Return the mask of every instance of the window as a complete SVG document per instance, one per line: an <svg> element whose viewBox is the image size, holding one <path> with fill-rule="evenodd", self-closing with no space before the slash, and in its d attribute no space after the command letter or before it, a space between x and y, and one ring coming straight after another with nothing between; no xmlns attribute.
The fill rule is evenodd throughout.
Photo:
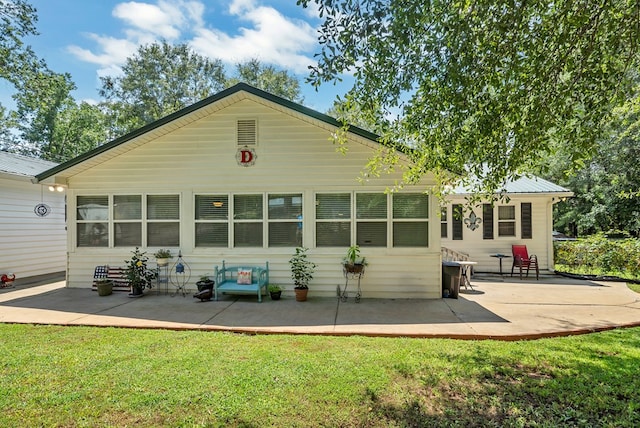
<svg viewBox="0 0 640 428"><path fill-rule="evenodd" d="M521 239L532 239L532 203L521 203Z"/></svg>
<svg viewBox="0 0 640 428"><path fill-rule="evenodd" d="M491 204L483 204L483 239L494 239L494 228L493 207Z"/></svg>
<svg viewBox="0 0 640 428"><path fill-rule="evenodd" d="M141 195L114 195L113 200L114 236L114 247L125 246L142 246L142 199Z"/></svg>
<svg viewBox="0 0 640 428"><path fill-rule="evenodd" d="M302 246L302 193L289 194L251 194L219 195L195 195L195 241L197 247L263 247L266 233L267 245L271 247L293 247Z"/></svg>
<svg viewBox="0 0 640 428"><path fill-rule="evenodd" d="M176 247L180 245L180 210L179 195L148 195L144 197L140 195L103 195L99 196L77 196L76 202L77 242L77 247L126 247L141 246Z"/></svg>
<svg viewBox="0 0 640 428"><path fill-rule="evenodd" d="M233 199L234 201L234 224L233 228L234 238L234 247L263 247L263 195L258 194L252 195L234 195Z"/></svg>
<svg viewBox="0 0 640 428"><path fill-rule="evenodd" d="M147 246L174 247L180 246L180 203L178 195L147 195Z"/></svg>
<svg viewBox="0 0 640 428"><path fill-rule="evenodd" d="M429 200L428 195L424 194L395 194L393 197L393 247L415 247L428 246L428 232Z"/></svg>
<svg viewBox="0 0 640 428"><path fill-rule="evenodd" d="M78 196L76 200L77 204L76 212L77 224L77 247L108 247L109 243L109 200L108 196Z"/></svg>
<svg viewBox="0 0 640 428"><path fill-rule="evenodd" d="M196 247L228 247L229 243L229 197L226 195L195 195L195 243Z"/></svg>
<svg viewBox="0 0 640 428"><path fill-rule="evenodd" d="M503 237L511 237L515 236L515 206L498 206L498 236Z"/></svg>
<svg viewBox="0 0 640 428"><path fill-rule="evenodd" d="M452 207L452 240L463 240L463 206L460 204L454 204Z"/></svg>
<svg viewBox="0 0 640 428"><path fill-rule="evenodd" d="M448 229L447 216L448 212L446 207L442 207L440 212L441 230L441 238L447 238L448 236Z"/></svg>
<svg viewBox="0 0 640 428"><path fill-rule="evenodd" d="M364 247L368 246L387 247L387 195L380 193L357 193L356 196L356 244Z"/></svg>
<svg viewBox="0 0 640 428"><path fill-rule="evenodd" d="M270 194L268 197L268 247L295 247L302 246L302 194Z"/></svg>
<svg viewBox="0 0 640 428"><path fill-rule="evenodd" d="M383 193L355 193L316 194L316 247L348 247L353 243L366 247L388 247L390 239L393 247L428 247L429 196L421 193L408 193L396 194L392 197Z"/></svg>
<svg viewBox="0 0 640 428"><path fill-rule="evenodd" d="M351 245L351 193L337 193L335 194L316 194L316 247L347 247Z"/></svg>

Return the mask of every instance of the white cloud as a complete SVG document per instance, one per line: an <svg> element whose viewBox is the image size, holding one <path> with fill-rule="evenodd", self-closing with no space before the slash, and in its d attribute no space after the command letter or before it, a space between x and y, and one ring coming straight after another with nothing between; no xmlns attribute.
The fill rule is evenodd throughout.
<svg viewBox="0 0 640 428"><path fill-rule="evenodd" d="M126 59L134 54L141 45L165 39L175 43L185 42L202 55L219 59L232 64L254 58L297 73L306 73L308 65L314 63L311 56L317 44L315 29L304 20L287 17L272 7L260 5L263 0L233 0L229 2L224 16L218 11L217 22L224 22L224 28L213 21L205 22L205 2L196 0L157 0L153 3L130 1L117 4L111 14L123 23L122 37L90 33L86 36L97 44L94 50L73 45L66 49L80 60L99 65L98 74L103 76L119 72ZM228 29L230 20L243 23L232 33L221 28Z"/></svg>
<svg viewBox="0 0 640 428"><path fill-rule="evenodd" d="M106 67L116 64L121 64L125 62L126 58L136 51L138 45L130 40L101 36L92 33L88 33L87 37L94 40L99 47L100 54L96 54L88 49L81 48L75 45L71 45L67 49L80 60Z"/></svg>
<svg viewBox="0 0 640 428"><path fill-rule="evenodd" d="M256 7L253 0L234 0L228 11L251 25L238 28L239 34L231 35L216 29L200 28L190 44L195 50L204 55L221 59L229 63L241 62L248 59L257 58L264 62L271 63L296 72L307 72L307 66L314 61L306 54L316 46L315 29L302 20L293 20L286 17L273 8L269 7Z"/></svg>

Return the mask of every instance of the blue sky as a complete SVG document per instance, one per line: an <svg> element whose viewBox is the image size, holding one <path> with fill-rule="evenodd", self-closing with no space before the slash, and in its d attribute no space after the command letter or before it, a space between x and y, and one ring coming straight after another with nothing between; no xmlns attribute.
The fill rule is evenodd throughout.
<svg viewBox="0 0 640 428"><path fill-rule="evenodd" d="M98 101L99 76L117 75L126 58L132 55L140 45L164 39L172 43L187 43L198 53L208 57L221 59L225 64L228 73L232 73L234 64L255 57L265 64L272 64L297 76L302 85L305 106L324 112L331 106L336 95L347 90L346 83L336 87L331 83L323 84L318 92L303 80L308 74L307 67L315 63L313 55L318 52L317 31L320 22L315 11L296 6L294 0L141 0L134 1L98 0L29 0L37 10L39 35L25 40L53 71L70 73L78 89L73 95L77 100Z"/></svg>

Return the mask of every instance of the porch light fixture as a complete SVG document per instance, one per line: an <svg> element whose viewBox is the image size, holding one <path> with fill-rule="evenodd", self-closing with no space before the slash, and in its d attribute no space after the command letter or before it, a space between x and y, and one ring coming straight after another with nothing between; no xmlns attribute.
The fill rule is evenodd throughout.
<svg viewBox="0 0 640 428"><path fill-rule="evenodd" d="M51 185L48 187L49 191L53 192L57 191L58 192L62 192L66 189L63 186L59 185Z"/></svg>

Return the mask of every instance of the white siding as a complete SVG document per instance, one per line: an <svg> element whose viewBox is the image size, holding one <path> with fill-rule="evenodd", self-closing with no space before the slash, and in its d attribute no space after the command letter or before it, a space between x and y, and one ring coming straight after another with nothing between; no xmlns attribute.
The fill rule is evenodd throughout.
<svg viewBox="0 0 640 428"><path fill-rule="evenodd" d="M348 145L349 152L346 156L339 153L329 139L331 130L311 120L302 120L297 113L287 114L274 106L245 98L194 122L69 178L69 227L70 245L69 287L90 287L94 266L101 264L123 265L129 254L129 248L75 248L75 199L77 195L166 193L181 194L181 251L192 270L191 289L195 289L195 281L205 273L213 274L213 268L224 260L228 263L262 264L269 260L271 282L283 284L289 293L293 292L288 262L295 248L195 248L193 213L194 195L210 193L260 193L289 192L302 193L304 216L303 245L311 248L309 257L319 265L310 287L310 295L334 296L338 285L345 286L340 263L346 248L314 248L315 192L383 191L400 177L397 173L371 179L362 185L357 178L372 153L372 142L355 137ZM431 197L430 246L422 249L362 248L370 264L362 281L363 297L411 297L438 298L441 292L439 220L437 216L437 203ZM236 160L236 119L257 118L258 142L254 148L257 156L255 166L241 167ZM422 192L427 188L423 185L404 189L410 192Z"/></svg>
<svg viewBox="0 0 640 428"><path fill-rule="evenodd" d="M499 262L497 258L490 257L491 254L501 253L507 255L512 255L511 246L515 244L523 244L527 246L528 253L537 255L541 270L553 270L552 223L552 195L536 194L529 195L510 195L509 203L496 203L494 211L494 239L483 239L483 225L473 231L463 224L463 240L452 240L452 204L465 204L464 198L449 197L451 203L447 204L448 236L442 239L442 246L450 249L469 254L470 260L478 262L476 270L482 272L499 272ZM498 237L498 209L499 205L510 205L515 206L516 218L516 237ZM521 203L532 203L532 239L521 239ZM503 259L503 272L510 272L513 261L512 257ZM483 218L482 205L472 209L478 217ZM465 210L464 218L468 217L472 210Z"/></svg>
<svg viewBox="0 0 640 428"><path fill-rule="evenodd" d="M0 214L0 274L14 273L18 280L28 277L66 271L66 243L64 194L57 192L53 193L39 185L32 184L27 178L23 177L10 178L8 174L4 174L0 179L0 195L1 199ZM51 213L45 217L37 217L34 211L35 206L42 202L51 207Z"/></svg>

